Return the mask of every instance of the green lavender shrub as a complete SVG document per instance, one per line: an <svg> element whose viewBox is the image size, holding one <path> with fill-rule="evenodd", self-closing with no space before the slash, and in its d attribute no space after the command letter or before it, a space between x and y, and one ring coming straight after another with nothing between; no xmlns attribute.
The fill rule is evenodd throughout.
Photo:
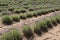
<svg viewBox="0 0 60 40"><path fill-rule="evenodd" d="M0 40L22 40L22 33L18 30L14 30L16 29L9 31L11 32L6 33L1 36Z"/></svg>
<svg viewBox="0 0 60 40"><path fill-rule="evenodd" d="M55 17L57 21L57 23L59 23L60 25L60 15L59 15L55 16Z"/></svg>
<svg viewBox="0 0 60 40"><path fill-rule="evenodd" d="M8 11L4 11L3 13L2 11L2 15L9 15L9 12Z"/></svg>
<svg viewBox="0 0 60 40"><path fill-rule="evenodd" d="M26 19L27 18L26 14L20 14L20 18L22 19Z"/></svg>
<svg viewBox="0 0 60 40"><path fill-rule="evenodd" d="M7 15L2 17L2 22L5 24L9 25L13 23L13 21L11 17Z"/></svg>
<svg viewBox="0 0 60 40"><path fill-rule="evenodd" d="M13 21L18 22L20 21L20 17L16 15L14 16L12 16Z"/></svg>
<svg viewBox="0 0 60 40"><path fill-rule="evenodd" d="M51 21L54 26L58 25L57 24L57 21L55 17L51 17Z"/></svg>
<svg viewBox="0 0 60 40"><path fill-rule="evenodd" d="M40 30L41 27L40 22L37 22L34 27L34 32L39 35L43 34L41 32L41 28Z"/></svg>
<svg viewBox="0 0 60 40"><path fill-rule="evenodd" d="M27 15L27 18L33 17L33 15L34 14L30 13L25 14Z"/></svg>
<svg viewBox="0 0 60 40"><path fill-rule="evenodd" d="M53 28L52 27L51 19L50 18L46 18L47 27L49 28Z"/></svg>
<svg viewBox="0 0 60 40"><path fill-rule="evenodd" d="M25 25L23 29L23 32L26 37L29 38L33 35L32 30L28 25Z"/></svg>
<svg viewBox="0 0 60 40"><path fill-rule="evenodd" d="M44 19L40 22L41 28L40 26L41 31L45 32L49 31L47 29L47 24L45 20Z"/></svg>

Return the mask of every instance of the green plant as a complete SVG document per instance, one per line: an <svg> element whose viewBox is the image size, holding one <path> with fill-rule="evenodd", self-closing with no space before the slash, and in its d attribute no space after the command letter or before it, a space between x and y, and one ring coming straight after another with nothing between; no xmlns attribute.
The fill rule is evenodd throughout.
<svg viewBox="0 0 60 40"><path fill-rule="evenodd" d="M2 9L0 9L0 12L2 12Z"/></svg>
<svg viewBox="0 0 60 40"><path fill-rule="evenodd" d="M51 19L50 18L46 18L47 27L49 28L53 28L52 27Z"/></svg>
<svg viewBox="0 0 60 40"><path fill-rule="evenodd" d="M8 4L6 3L1 3L0 6L8 6Z"/></svg>
<svg viewBox="0 0 60 40"><path fill-rule="evenodd" d="M5 24L9 25L13 23L13 21L11 17L7 15L2 17L2 22Z"/></svg>
<svg viewBox="0 0 60 40"><path fill-rule="evenodd" d="M37 12L37 15L41 16L41 12Z"/></svg>
<svg viewBox="0 0 60 40"><path fill-rule="evenodd" d="M34 15L32 13L28 13L26 14L28 18L32 17Z"/></svg>
<svg viewBox="0 0 60 40"><path fill-rule="evenodd" d="M13 21L19 22L20 21L20 17L16 15L14 16L12 16Z"/></svg>
<svg viewBox="0 0 60 40"><path fill-rule="evenodd" d="M45 32L49 31L47 29L47 25L46 20L42 19L44 20L41 20L40 24L41 28L40 26L41 31Z"/></svg>
<svg viewBox="0 0 60 40"><path fill-rule="evenodd" d="M28 7L23 7L26 9L30 8L27 6Z"/></svg>
<svg viewBox="0 0 60 40"><path fill-rule="evenodd" d="M14 30L9 31L11 32L6 33L1 36L0 40L22 40L22 35L20 31L14 29Z"/></svg>
<svg viewBox="0 0 60 40"><path fill-rule="evenodd" d="M17 13L21 13L20 10L21 9L15 9L14 12Z"/></svg>
<svg viewBox="0 0 60 40"><path fill-rule="evenodd" d="M59 15L55 16L55 17L57 21L57 23L60 23L60 15Z"/></svg>
<svg viewBox="0 0 60 40"><path fill-rule="evenodd" d="M55 17L51 17L51 21L54 26L58 25L57 24L57 21Z"/></svg>
<svg viewBox="0 0 60 40"><path fill-rule="evenodd" d="M47 10L42 10L40 11L42 15L43 13L44 15L48 13Z"/></svg>
<svg viewBox="0 0 60 40"><path fill-rule="evenodd" d="M1 13L3 14L1 15L9 15L9 12L5 11Z"/></svg>
<svg viewBox="0 0 60 40"><path fill-rule="evenodd" d="M39 35L43 34L41 32L40 26L41 28L40 22L39 22L35 24L34 28L34 32L38 34Z"/></svg>
<svg viewBox="0 0 60 40"><path fill-rule="evenodd" d="M8 8L8 11L13 11L15 9L11 8Z"/></svg>
<svg viewBox="0 0 60 40"><path fill-rule="evenodd" d="M60 9L59 8L54 9L57 11L59 11Z"/></svg>
<svg viewBox="0 0 60 40"><path fill-rule="evenodd" d="M47 12L50 13L51 11L51 9L47 9Z"/></svg>
<svg viewBox="0 0 60 40"><path fill-rule="evenodd" d="M34 9L30 8L29 11L34 11Z"/></svg>
<svg viewBox="0 0 60 40"><path fill-rule="evenodd" d="M38 34L41 34L41 31L45 32L49 31L47 29L47 25L46 20L42 20L39 22L37 22L34 28L34 32Z"/></svg>
<svg viewBox="0 0 60 40"><path fill-rule="evenodd" d="M21 10L21 13L26 13L26 10Z"/></svg>
<svg viewBox="0 0 60 40"><path fill-rule="evenodd" d="M30 37L31 37L33 33L32 32L31 28L27 25L25 25L23 29L23 32L25 36L29 38Z"/></svg>
<svg viewBox="0 0 60 40"><path fill-rule="evenodd" d="M55 12L55 9L52 9L51 12Z"/></svg>
<svg viewBox="0 0 60 40"><path fill-rule="evenodd" d="M33 12L33 16L36 17L37 17L37 13L35 12Z"/></svg>
<svg viewBox="0 0 60 40"><path fill-rule="evenodd" d="M26 19L27 18L26 14L20 14L20 18L22 19Z"/></svg>

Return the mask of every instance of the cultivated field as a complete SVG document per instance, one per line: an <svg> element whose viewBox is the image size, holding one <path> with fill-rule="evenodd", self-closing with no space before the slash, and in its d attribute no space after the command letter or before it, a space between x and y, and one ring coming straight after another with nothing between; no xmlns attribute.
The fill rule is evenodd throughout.
<svg viewBox="0 0 60 40"><path fill-rule="evenodd" d="M49 34L49 30L50 30L52 34L52 32L51 30L55 30L55 32L54 31L53 36L56 31L57 32L56 30L59 29L60 21L60 0L0 0L0 40L40 40L38 39L45 40L49 40L47 39L52 40L59 40L59 38L55 39L49 37L47 38L43 37L48 35L47 34ZM45 36L44 33L46 33L46 34ZM56 29L55 27L56 25ZM44 38L46 39L43 39Z"/></svg>

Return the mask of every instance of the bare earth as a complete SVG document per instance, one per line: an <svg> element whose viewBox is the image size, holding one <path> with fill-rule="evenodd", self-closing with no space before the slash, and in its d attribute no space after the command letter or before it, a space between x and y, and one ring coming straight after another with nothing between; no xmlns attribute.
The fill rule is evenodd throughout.
<svg viewBox="0 0 60 40"><path fill-rule="evenodd" d="M27 24L31 26L34 24L36 23L34 22L37 22L44 18L45 17L49 17L58 13L60 13L60 11L56 11L56 12L49 13L49 14L36 17L29 18L25 20L21 20L21 21L12 25L6 26L8 25L3 26L5 25L0 25L0 34L2 34L8 32L13 28L15 28L19 29L23 28L23 25ZM60 38L60 25L59 25L50 30L46 33L45 32L42 36L38 36L36 34L33 40L60 40L59 36Z"/></svg>

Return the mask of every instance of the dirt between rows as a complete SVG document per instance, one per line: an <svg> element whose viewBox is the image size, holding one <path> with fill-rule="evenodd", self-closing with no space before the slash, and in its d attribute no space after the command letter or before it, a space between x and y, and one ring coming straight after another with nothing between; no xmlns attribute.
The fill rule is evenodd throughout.
<svg viewBox="0 0 60 40"><path fill-rule="evenodd" d="M49 17L57 14L58 13L60 13L60 11L54 11L56 12L52 12L48 14L40 16L29 18L25 19L27 20L22 20L21 18L20 22L18 22L8 26L9 25L0 25L0 35L4 33L8 32L12 29L15 28L19 29L24 28L22 27L26 24L31 26L35 24L35 23L39 21L45 17ZM46 33L41 36L35 36L33 40L59 40L60 38L59 39L60 35L59 36L60 32L60 25L57 25L59 26L52 28L54 29L48 30L50 31Z"/></svg>

